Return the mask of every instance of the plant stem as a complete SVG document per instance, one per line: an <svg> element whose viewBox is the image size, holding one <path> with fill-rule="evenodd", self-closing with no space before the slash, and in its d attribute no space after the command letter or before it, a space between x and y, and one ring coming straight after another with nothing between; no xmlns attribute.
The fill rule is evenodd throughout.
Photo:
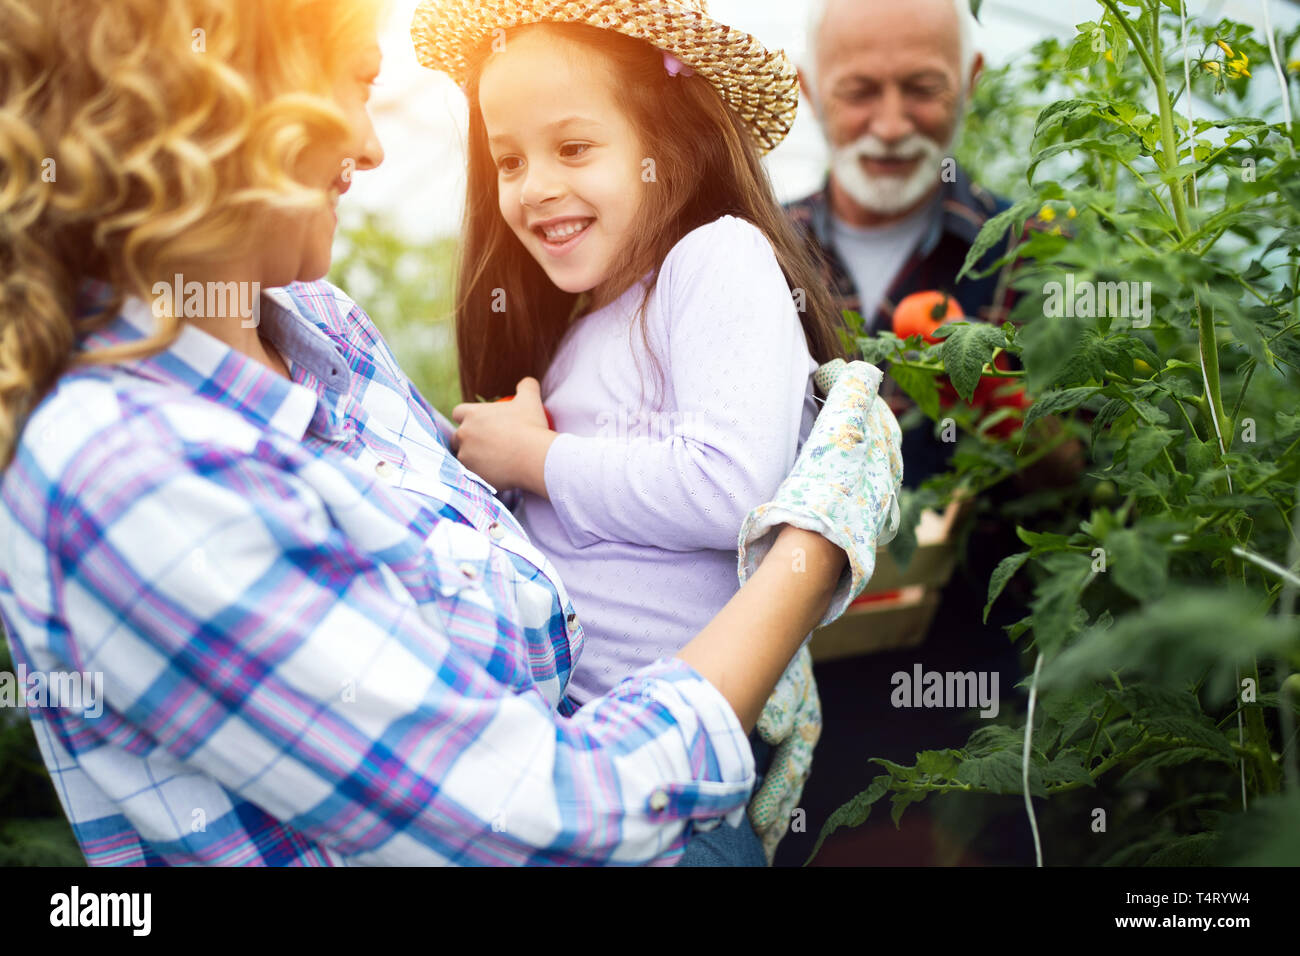
<svg viewBox="0 0 1300 956"><path fill-rule="evenodd" d="M1157 73L1156 67L1138 35L1129 22L1119 11L1114 0L1100 0L1126 33L1144 65L1149 75L1154 79Z"/></svg>
<svg viewBox="0 0 1300 956"><path fill-rule="evenodd" d="M1221 383L1213 311L1205 308L1198 295L1196 299L1202 367L1209 406L1208 413L1214 426L1215 433L1219 441L1221 453L1225 455L1232 440L1233 426L1224 414L1221 393ZM1231 493L1231 480L1229 476L1228 485Z"/></svg>
<svg viewBox="0 0 1300 956"><path fill-rule="evenodd" d="M1258 363L1251 359L1250 365L1243 382L1236 402L1231 417L1234 422L1238 420L1238 415L1242 406L1248 388L1255 371Z"/></svg>
<svg viewBox="0 0 1300 956"><path fill-rule="evenodd" d="M1269 734L1261 707L1247 708L1244 715L1248 736L1251 742L1250 749L1254 752L1255 762L1258 769L1257 779L1258 783L1257 792L1274 793L1281 789L1281 776L1278 767L1272 759ZM1257 661L1252 660L1246 676L1253 679L1256 689L1261 686Z"/></svg>
<svg viewBox="0 0 1300 956"><path fill-rule="evenodd" d="M1097 742L1101 732L1102 727L1109 716L1113 701L1111 698L1107 697L1107 703L1099 719L1090 742L1085 762L1085 769L1092 770L1089 766L1094 755Z"/></svg>
<svg viewBox="0 0 1300 956"><path fill-rule="evenodd" d="M1295 739L1295 718L1289 691L1282 686L1279 690L1280 701L1280 727L1282 734L1282 760L1287 790L1293 794L1300 791L1300 764L1297 760L1297 743ZM1289 580L1282 589L1278 612L1280 618L1292 618L1294 602L1297 590ZM1300 537L1296 536L1293 529L1287 560L1293 568L1300 562ZM1296 521L1300 521L1300 486L1297 486L1294 509ZM1287 668L1280 654L1277 662L1279 674L1284 674Z"/></svg>
<svg viewBox="0 0 1300 956"><path fill-rule="evenodd" d="M1173 110L1163 66L1158 5L1153 9L1148 9L1151 56L1145 60L1156 86L1162 138L1162 157L1161 168L1167 175L1178 168L1180 159L1173 117ZM1182 179L1175 178L1168 183L1176 222L1182 238L1190 235L1192 231L1186 208Z"/></svg>
<svg viewBox="0 0 1300 956"><path fill-rule="evenodd" d="M1156 86L1162 138L1162 156L1160 165L1167 175L1178 168L1180 159L1167 83L1163 68L1158 4L1153 8L1147 8L1151 53L1145 60ZM1198 294L1196 301L1199 330L1201 363L1204 376L1210 416L1219 441L1221 454L1226 455L1231 436L1225 441L1223 432L1230 428L1223 415L1217 345L1212 311L1204 308ZM1168 182L1177 225L1183 238L1191 235L1192 231L1186 208L1182 179L1175 176ZM1113 10L1111 0L1102 0ZM1231 491L1231 477L1227 480Z"/></svg>

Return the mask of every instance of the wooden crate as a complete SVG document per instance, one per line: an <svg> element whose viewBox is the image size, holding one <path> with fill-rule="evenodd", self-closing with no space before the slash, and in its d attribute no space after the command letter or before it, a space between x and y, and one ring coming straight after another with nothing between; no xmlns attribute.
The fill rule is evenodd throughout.
<svg viewBox="0 0 1300 956"><path fill-rule="evenodd" d="M936 613L941 592L949 580L958 560L955 539L960 523L969 510L969 499L958 499L941 512L923 511L917 530L917 548L906 571L901 570L885 548L878 550L875 570L865 592L838 620L814 633L810 646L814 661L824 661L916 646L923 642Z"/></svg>

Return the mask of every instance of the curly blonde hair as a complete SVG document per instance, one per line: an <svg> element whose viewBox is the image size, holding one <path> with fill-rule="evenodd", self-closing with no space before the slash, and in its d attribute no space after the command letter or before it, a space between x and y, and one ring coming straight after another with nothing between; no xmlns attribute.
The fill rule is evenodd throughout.
<svg viewBox="0 0 1300 956"><path fill-rule="evenodd" d="M77 337L111 319L127 296L147 297L155 279L169 278L177 265L219 260L273 213L319 207L326 195L292 175L304 149L314 143L342 141L348 128L330 93L347 58L374 41L384 0L0 0L0 468L10 462L26 418L60 374L74 362L117 362L166 349L180 333L182 318L162 317L155 334L133 345L95 352L76 352ZM76 316L78 286L85 278L103 280L113 291L113 300L91 316Z"/></svg>

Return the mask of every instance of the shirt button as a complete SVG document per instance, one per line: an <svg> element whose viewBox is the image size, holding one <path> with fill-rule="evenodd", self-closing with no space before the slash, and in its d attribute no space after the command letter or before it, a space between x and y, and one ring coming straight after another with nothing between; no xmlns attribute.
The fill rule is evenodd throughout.
<svg viewBox="0 0 1300 956"><path fill-rule="evenodd" d="M571 631L576 630L578 623L576 613L571 612L566 617L566 626Z"/></svg>
<svg viewBox="0 0 1300 956"><path fill-rule="evenodd" d="M506 536L506 531L499 522L494 522L488 527L488 532L491 538L496 541L500 541Z"/></svg>
<svg viewBox="0 0 1300 956"><path fill-rule="evenodd" d="M386 460L381 460L375 466L375 471L378 476L386 479L392 477L396 472L395 466L390 462Z"/></svg>
<svg viewBox="0 0 1300 956"><path fill-rule="evenodd" d="M662 790L656 790L650 795L649 804L651 809L656 812L661 812L668 806L669 798L667 794Z"/></svg>
<svg viewBox="0 0 1300 956"><path fill-rule="evenodd" d="M478 577L478 573L474 566L468 563L462 563L459 567L460 572L469 580L474 580Z"/></svg>

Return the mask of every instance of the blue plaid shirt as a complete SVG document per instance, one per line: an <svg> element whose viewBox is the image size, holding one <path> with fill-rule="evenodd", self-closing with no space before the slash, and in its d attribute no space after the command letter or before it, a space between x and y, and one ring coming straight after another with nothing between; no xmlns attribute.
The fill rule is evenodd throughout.
<svg viewBox="0 0 1300 956"><path fill-rule="evenodd" d="M661 660L580 710L564 705L564 690L582 648L582 629L557 574L487 484L465 470L447 449L448 424L417 394L367 316L336 288L319 281L267 292L262 300L261 329L291 365L291 383L190 324L172 346L152 357L73 367L31 415L0 486L0 605L17 664L30 672L103 674L103 714L67 704L28 709L43 756L86 859L93 864L454 864L673 863L693 831L740 820L754 777L747 735L718 691L680 660ZM130 299L118 316L80 341L86 351L138 341L154 328L149 305ZM85 306L108 293L101 285L86 287Z"/></svg>

